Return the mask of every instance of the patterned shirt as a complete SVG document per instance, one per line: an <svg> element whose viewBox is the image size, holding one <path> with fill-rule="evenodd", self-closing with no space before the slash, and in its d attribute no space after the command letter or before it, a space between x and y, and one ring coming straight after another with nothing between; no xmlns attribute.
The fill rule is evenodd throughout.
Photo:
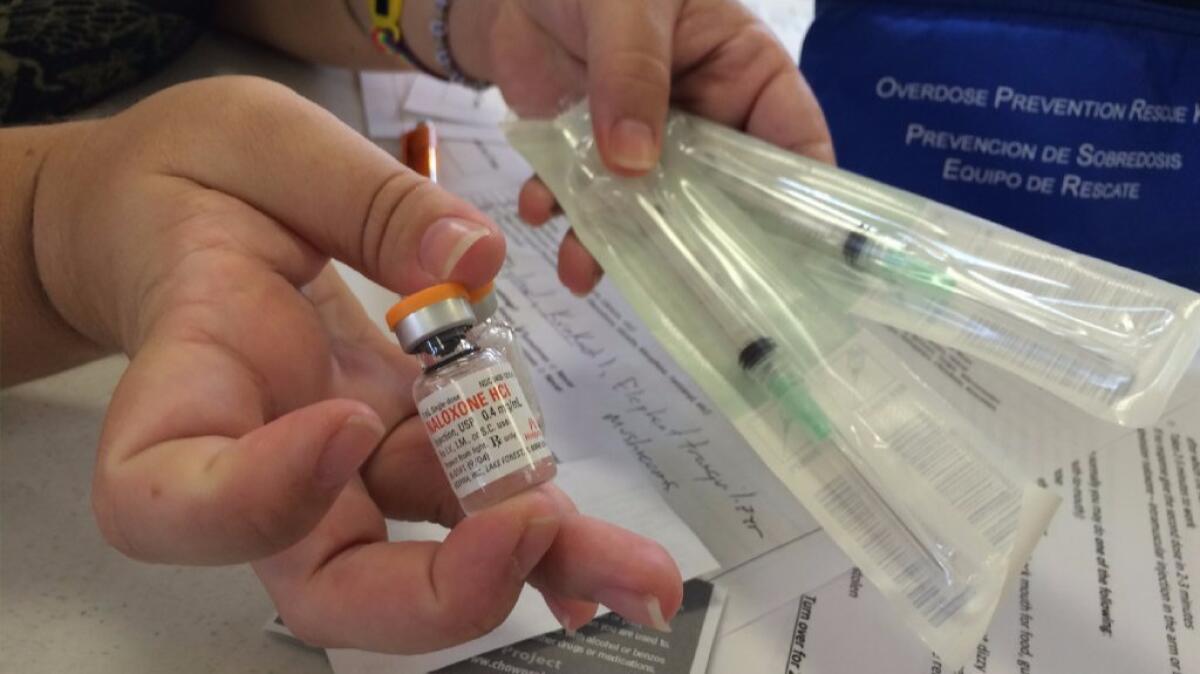
<svg viewBox="0 0 1200 674"><path fill-rule="evenodd" d="M0 0L0 124L45 122L73 112L117 90L137 82L159 69L188 47L208 24L209 4L208 0Z"/></svg>

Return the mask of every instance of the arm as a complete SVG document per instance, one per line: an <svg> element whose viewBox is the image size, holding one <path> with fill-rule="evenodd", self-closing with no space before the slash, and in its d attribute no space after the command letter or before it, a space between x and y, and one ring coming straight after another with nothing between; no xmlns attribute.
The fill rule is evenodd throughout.
<svg viewBox="0 0 1200 674"><path fill-rule="evenodd" d="M58 144L69 142L82 130L83 124L60 124L48 126L15 128L0 130L0 184L6 185L5 196L0 202L0 250L3 257L0 277L0 383L5 387L81 364L106 354L111 350L86 337L66 321L53 306L43 287L39 273L33 233L34 207L39 174L46 158Z"/></svg>
<svg viewBox="0 0 1200 674"><path fill-rule="evenodd" d="M401 56L381 52L369 37L370 19L366 0L315 0L299 3L270 0L222 0L217 7L217 22L224 28L264 43L304 60L356 69L407 69L412 68ZM452 49L462 68L470 74L485 78L489 60L482 46L487 44L487 34L493 23L499 3L489 0L471 0L456 3L450 17ZM429 28L437 10L433 0L404 0L402 30L409 45L427 67L437 68L434 44Z"/></svg>

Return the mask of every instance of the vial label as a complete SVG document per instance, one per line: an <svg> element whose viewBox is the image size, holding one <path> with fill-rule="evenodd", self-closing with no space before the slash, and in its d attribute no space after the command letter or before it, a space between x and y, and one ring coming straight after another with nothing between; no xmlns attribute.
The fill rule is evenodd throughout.
<svg viewBox="0 0 1200 674"><path fill-rule="evenodd" d="M461 498L498 479L551 457L542 431L510 365L503 364L476 371L455 380L418 402L419 413L456 494Z"/></svg>

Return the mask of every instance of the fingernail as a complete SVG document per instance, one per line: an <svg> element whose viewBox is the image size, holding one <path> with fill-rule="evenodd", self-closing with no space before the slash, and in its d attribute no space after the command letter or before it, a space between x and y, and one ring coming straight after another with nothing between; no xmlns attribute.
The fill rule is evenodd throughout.
<svg viewBox="0 0 1200 674"><path fill-rule="evenodd" d="M596 592L595 599L631 622L649 626L664 633L671 633L670 624L665 620L658 598L652 595L637 593L619 589L609 589Z"/></svg>
<svg viewBox="0 0 1200 674"><path fill-rule="evenodd" d="M314 479L319 486L327 488L341 487L359 468L371 449L375 446L383 435L385 430L380 420L373 416L355 415L348 418L328 442L315 469Z"/></svg>
<svg viewBox="0 0 1200 674"><path fill-rule="evenodd" d="M613 127L610 146L614 162L622 168L632 171L642 172L653 168L657 161L657 154L653 133L649 125L641 121L627 118L618 121Z"/></svg>
<svg viewBox="0 0 1200 674"><path fill-rule="evenodd" d="M480 223L450 218L442 218L429 227L423 236L420 246L419 259L423 268L437 279L442 280L448 278L459 262L476 242L492 233L491 229Z"/></svg>
<svg viewBox="0 0 1200 674"><path fill-rule="evenodd" d="M593 273L592 278L586 287L586 290L582 290L570 289L571 294L578 298L582 299L586 298L592 293L603 278L603 270L597 266Z"/></svg>
<svg viewBox="0 0 1200 674"><path fill-rule="evenodd" d="M530 574L549 548L557 534L560 520L557 516L534 518L528 524L514 552L513 558L517 576L523 580Z"/></svg>
<svg viewBox="0 0 1200 674"><path fill-rule="evenodd" d="M543 597L547 606L558 622L562 627L569 638L575 636L575 631L570 622L570 613L554 595L543 593Z"/></svg>

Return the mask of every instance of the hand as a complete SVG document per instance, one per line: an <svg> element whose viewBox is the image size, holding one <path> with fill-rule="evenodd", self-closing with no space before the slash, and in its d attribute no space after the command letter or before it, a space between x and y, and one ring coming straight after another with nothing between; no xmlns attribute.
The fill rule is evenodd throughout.
<svg viewBox="0 0 1200 674"><path fill-rule="evenodd" d="M460 41L451 46L462 55L464 67L498 84L510 106L522 116L550 116L560 112L563 101L576 100L588 95L598 147L610 170L632 176L646 172L657 163L668 105L673 104L794 151L825 161L833 161L832 143L819 106L797 68L794 55L788 54L767 28L735 0L500 0L488 43L477 47ZM559 274L565 284L575 293L587 293L598 281L602 270L570 232L559 249ZM536 178L521 193L521 214L529 222L540 225L554 213L554 195Z"/></svg>
<svg viewBox="0 0 1200 674"><path fill-rule="evenodd" d="M477 636L501 622L526 580L537 584L562 622L576 627L590 618L599 600L637 622L656 623L676 612L682 596L679 573L661 546L578 513L563 493L547 485L464 520L421 425L410 392L417 365L373 325L328 262L334 256L396 292L410 292L446 279L477 287L495 276L504 259L504 241L497 227L477 210L409 171L330 115L279 85L248 78L219 78L173 87L108 120L78 124L46 155L32 211L38 273L55 308L75 329L99 343L122 347L133 359L113 396L101 436L93 490L94 513L107 540L130 557L161 562L223 564L250 560L292 630L314 644L406 652L440 648ZM455 525L445 543L387 542L383 516Z"/></svg>

